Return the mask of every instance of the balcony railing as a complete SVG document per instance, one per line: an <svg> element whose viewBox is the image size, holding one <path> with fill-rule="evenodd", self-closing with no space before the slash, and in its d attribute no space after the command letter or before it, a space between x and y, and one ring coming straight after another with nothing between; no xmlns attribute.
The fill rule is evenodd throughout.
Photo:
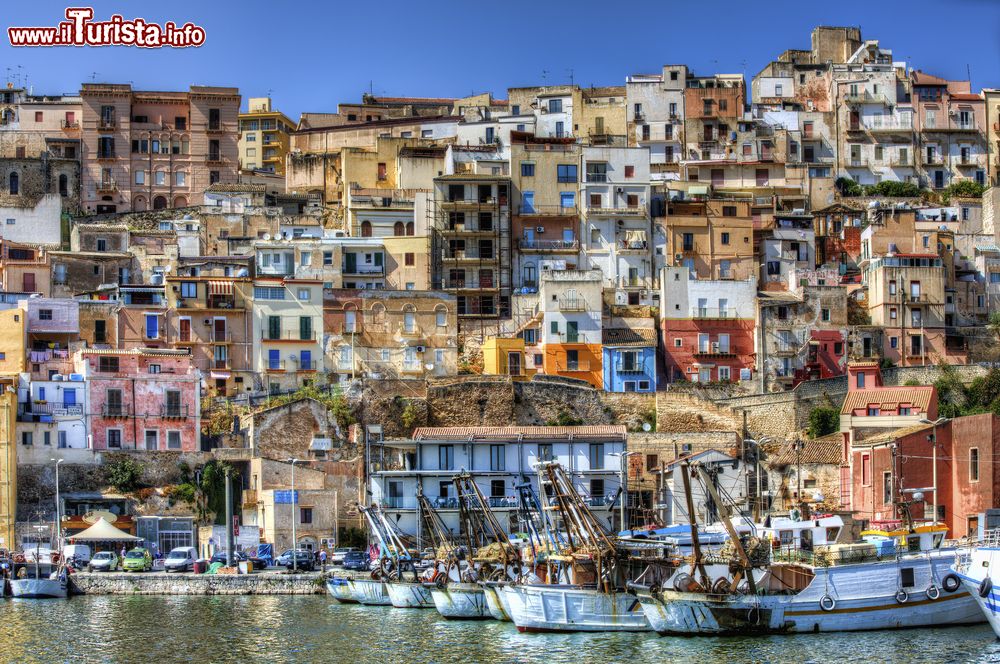
<svg viewBox="0 0 1000 664"><path fill-rule="evenodd" d="M559 311L574 312L580 312L587 311L587 304L585 299L581 298L571 298L565 297L559 299L558 305Z"/></svg>
<svg viewBox="0 0 1000 664"><path fill-rule="evenodd" d="M424 368L422 363L418 361L404 361L402 368L403 373L418 373L423 372Z"/></svg>
<svg viewBox="0 0 1000 664"><path fill-rule="evenodd" d="M104 178L97 183L96 188L98 193L108 193L116 191L118 187L114 179L110 178Z"/></svg>
<svg viewBox="0 0 1000 664"><path fill-rule="evenodd" d="M607 173L589 172L585 173L586 182L593 183L605 183L609 181Z"/></svg>
<svg viewBox="0 0 1000 664"><path fill-rule="evenodd" d="M79 121L69 121L65 120L61 120L60 124L63 129L79 129L80 125Z"/></svg>
<svg viewBox="0 0 1000 664"><path fill-rule="evenodd" d="M733 354L729 345L722 345L717 342L713 342L706 345L699 345L698 349L692 354L696 356L708 356L731 355Z"/></svg>
<svg viewBox="0 0 1000 664"><path fill-rule="evenodd" d="M57 402L52 403L26 402L18 403L17 413L18 418L24 421L32 421L38 416L83 416L83 409L82 405L76 404L65 404Z"/></svg>
<svg viewBox="0 0 1000 664"><path fill-rule="evenodd" d="M117 157L115 151L111 150L112 151L99 151L96 158L100 161L103 160L107 161L108 160L113 160Z"/></svg>
<svg viewBox="0 0 1000 664"><path fill-rule="evenodd" d="M267 361L265 365L265 372L284 372L286 369L286 361L282 360L276 361Z"/></svg>
<svg viewBox="0 0 1000 664"><path fill-rule="evenodd" d="M496 260L496 256L495 252L482 252L474 248L469 249L452 251L446 250L443 253L444 260Z"/></svg>
<svg viewBox="0 0 1000 664"><path fill-rule="evenodd" d="M108 418L122 418L129 417L130 415L128 408L121 404L116 405L112 404L105 404L102 408L101 412L103 417Z"/></svg>
<svg viewBox="0 0 1000 664"><path fill-rule="evenodd" d="M210 122L207 124L206 131L208 133L220 133L224 131L223 123L219 122Z"/></svg>
<svg viewBox="0 0 1000 664"><path fill-rule="evenodd" d="M522 216L572 216L578 214L578 209L575 205L571 206L553 205L520 205L518 208L518 214Z"/></svg>
<svg viewBox="0 0 1000 664"><path fill-rule="evenodd" d="M879 104L887 106L891 105L891 102L885 94L875 94L868 92L845 95L845 103L854 105L859 104Z"/></svg>
<svg viewBox="0 0 1000 664"><path fill-rule="evenodd" d="M636 240L628 241L622 240L617 242L617 249L621 252L644 252L648 250L648 245L646 241L642 240Z"/></svg>
<svg viewBox="0 0 1000 664"><path fill-rule="evenodd" d="M187 405L175 405L173 406L162 406L160 410L160 417L166 419L185 419L189 417L189 409Z"/></svg>
<svg viewBox="0 0 1000 664"><path fill-rule="evenodd" d="M265 330L262 334L262 341L293 341L312 342L316 341L316 335L314 331L306 334L299 330L281 330L276 334L272 334L273 330Z"/></svg>
<svg viewBox="0 0 1000 664"><path fill-rule="evenodd" d="M582 361L572 362L565 362L557 363L556 368L558 372L566 372L570 373L575 372L591 372L591 363L586 360Z"/></svg>
<svg viewBox="0 0 1000 664"><path fill-rule="evenodd" d="M690 314L692 318L701 319L717 319L738 318L737 311L733 308L725 307L727 308L709 307L691 307Z"/></svg>
<svg viewBox="0 0 1000 664"><path fill-rule="evenodd" d="M518 499L513 496L492 496L488 499L490 508L518 508Z"/></svg>
<svg viewBox="0 0 1000 664"><path fill-rule="evenodd" d="M620 216L645 216L646 211L644 207L640 206L612 207L606 207L602 205L588 205L587 210L588 214L593 215Z"/></svg>
<svg viewBox="0 0 1000 664"><path fill-rule="evenodd" d="M385 274L385 270L384 266L357 266L350 268L345 266L342 270L342 276L382 276Z"/></svg>
<svg viewBox="0 0 1000 664"><path fill-rule="evenodd" d="M117 127L117 122L115 117L101 117L98 121L98 130L113 130Z"/></svg>
<svg viewBox="0 0 1000 664"><path fill-rule="evenodd" d="M206 163L211 164L224 164L228 162L228 159L224 156L220 154L216 153L209 153L206 159Z"/></svg>
<svg viewBox="0 0 1000 664"><path fill-rule="evenodd" d="M624 362L620 360L615 363L615 371L618 373L645 373L645 361L639 360L632 362Z"/></svg>
<svg viewBox="0 0 1000 664"><path fill-rule="evenodd" d="M579 244L577 240L549 240L527 239L519 239L519 249L526 251L557 251L578 250Z"/></svg>

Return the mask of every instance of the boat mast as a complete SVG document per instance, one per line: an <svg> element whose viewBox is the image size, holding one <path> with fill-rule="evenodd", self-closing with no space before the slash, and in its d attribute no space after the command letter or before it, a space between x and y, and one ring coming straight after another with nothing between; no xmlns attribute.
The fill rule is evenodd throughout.
<svg viewBox="0 0 1000 664"><path fill-rule="evenodd" d="M691 571L692 575L697 570L701 577L703 586L705 587L706 591L710 589L710 579L705 569L701 550L694 504L691 487L690 480L691 465L689 461L683 461L681 471L684 488L687 510L689 518L694 558L692 562Z"/></svg>
<svg viewBox="0 0 1000 664"><path fill-rule="evenodd" d="M704 466L699 463L695 467L703 484L717 506L723 523L736 550L741 567L733 576L733 589L739 584L742 574L746 573L747 581L751 594L756 594L755 583L751 572L751 562L741 541L738 532L733 525L730 519L730 505L723 502L712 480Z"/></svg>

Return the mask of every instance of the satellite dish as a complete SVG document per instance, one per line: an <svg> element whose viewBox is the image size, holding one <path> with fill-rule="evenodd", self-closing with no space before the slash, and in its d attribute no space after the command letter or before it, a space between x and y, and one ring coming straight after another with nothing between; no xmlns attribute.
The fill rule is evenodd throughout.
<svg viewBox="0 0 1000 664"><path fill-rule="evenodd" d="M271 240L271 235L268 233L264 233L262 237L263 240L267 241Z"/></svg>
<svg viewBox="0 0 1000 664"><path fill-rule="evenodd" d="M812 498L813 502L820 503L824 501L824 495L820 492L816 492L812 494Z"/></svg>
<svg viewBox="0 0 1000 664"><path fill-rule="evenodd" d="M919 491L912 493L912 497L913 501L919 502L924 500L924 493L920 491Z"/></svg>
<svg viewBox="0 0 1000 664"><path fill-rule="evenodd" d="M434 364L432 363L428 363L424 365L424 366L427 371L431 371L434 367Z"/></svg>
<svg viewBox="0 0 1000 664"><path fill-rule="evenodd" d="M642 427L642 428L644 432L649 432L652 428L649 422L643 422Z"/></svg>

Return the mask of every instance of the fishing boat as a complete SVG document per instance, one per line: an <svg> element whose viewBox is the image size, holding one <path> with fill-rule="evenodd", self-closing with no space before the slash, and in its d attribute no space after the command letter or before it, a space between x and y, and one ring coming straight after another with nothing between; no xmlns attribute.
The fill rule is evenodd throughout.
<svg viewBox="0 0 1000 664"><path fill-rule="evenodd" d="M732 573L712 578L705 565L713 559L701 554L693 517L691 526L695 552L690 571L675 573L663 586L632 584L651 627L660 634L765 634L769 633L853 631L979 623L983 620L974 601L951 575L949 567L956 551L942 548L946 527L935 524L889 531L868 531L862 534L866 541L845 545L834 544L844 523L837 517L777 520L765 528L737 528L731 521L729 511L704 468L697 464L684 464L685 494L691 502L689 476L693 469L718 507L730 539L714 562L725 562ZM688 515L696 513L689 501Z"/></svg>
<svg viewBox="0 0 1000 664"><path fill-rule="evenodd" d="M953 567L954 574L961 582L964 589L973 599L997 636L1000 637L1000 565L994 565L993 562L1000 562L1000 530L988 530L983 534L983 538L970 548L960 550Z"/></svg>
<svg viewBox="0 0 1000 664"><path fill-rule="evenodd" d="M649 631L649 626L637 598L626 592L625 581L629 574L626 556L574 489L570 476L557 462L545 462L538 465L540 496L546 496L548 503L540 510L543 517L547 550L538 552L534 559L531 579L501 588L508 607L508 614L520 632L609 631Z"/></svg>
<svg viewBox="0 0 1000 664"><path fill-rule="evenodd" d="M484 582L482 585L487 606L489 613L495 620L507 622L511 622L509 604L505 594L502 591L504 584L495 582Z"/></svg>
<svg viewBox="0 0 1000 664"><path fill-rule="evenodd" d="M340 603L357 603L348 579L339 577L333 577L327 580L326 585L329 594Z"/></svg>
<svg viewBox="0 0 1000 664"><path fill-rule="evenodd" d="M347 581L353 598L356 602L365 605L390 606L392 603L387 591L385 583L379 579L351 579Z"/></svg>
<svg viewBox="0 0 1000 664"><path fill-rule="evenodd" d="M66 569L48 562L41 562L37 562L15 565L14 573L10 581L12 596L16 598L68 598L68 581Z"/></svg>

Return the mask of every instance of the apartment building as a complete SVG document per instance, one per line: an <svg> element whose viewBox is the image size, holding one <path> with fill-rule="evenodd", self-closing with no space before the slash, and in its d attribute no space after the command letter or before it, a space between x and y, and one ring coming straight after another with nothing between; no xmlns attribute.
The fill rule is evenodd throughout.
<svg viewBox="0 0 1000 664"><path fill-rule="evenodd" d="M132 350L80 349L73 356L75 372L82 375L87 386L88 428L92 437L91 450L131 449L136 450L192 452L200 448L200 402L198 373L187 350L137 348Z"/></svg>
<svg viewBox="0 0 1000 664"><path fill-rule="evenodd" d="M323 282L315 279L259 275L254 280L251 307L253 344L252 370L261 376L265 387L271 392L314 384L318 373L324 371L323 334Z"/></svg>
<svg viewBox="0 0 1000 664"><path fill-rule="evenodd" d="M247 170L258 170L283 176L285 170L285 159L289 149L289 136L297 126L281 112L272 108L272 101L269 97L257 98L248 99L248 111L238 115L239 129L238 151L239 155L239 168Z"/></svg>
<svg viewBox="0 0 1000 664"><path fill-rule="evenodd" d="M919 156L921 184L936 189L941 189L954 182L966 179L985 185L988 159L986 140L987 131L985 102L982 96L972 93L969 81L951 81L915 70L909 73L915 112L915 121L920 134Z"/></svg>
<svg viewBox="0 0 1000 664"><path fill-rule="evenodd" d="M689 72L685 65L664 65L659 74L640 74L629 76L626 81L627 117L628 144L648 148L650 155L650 165L653 173L674 173L678 171L679 162L683 156L685 109L685 91Z"/></svg>
<svg viewBox="0 0 1000 664"><path fill-rule="evenodd" d="M538 307L542 316L541 341L544 351L543 369L546 374L563 376L585 380L598 389L603 385L603 331L603 273L598 270L549 270L542 273L538 298Z"/></svg>
<svg viewBox="0 0 1000 664"><path fill-rule="evenodd" d="M1000 181L1000 89L992 88L986 88L981 91L984 101L986 123L984 130L986 136L988 184L995 187Z"/></svg>
<svg viewBox="0 0 1000 664"><path fill-rule="evenodd" d="M663 252L665 265L675 267L685 266L693 278L724 280L730 279L743 280L757 276L758 268L755 256L753 238L754 220L750 201L745 199L671 200L665 204L666 216L655 220L660 235L664 238Z"/></svg>
<svg viewBox="0 0 1000 664"><path fill-rule="evenodd" d="M428 498L449 529L459 530L458 500L452 478L461 471L469 473L508 533L522 530L517 521L517 485L530 483L536 495L540 495L535 464L544 461L557 461L570 473L575 489L585 500L595 516L608 528L617 529L620 476L626 444L625 426L604 426L542 427L424 427L415 429L412 440L385 441L385 447L394 449L408 458L408 463L397 468L372 468L372 501L382 506L391 522L396 524L404 533L415 534L419 525L416 498L419 491Z"/></svg>
<svg viewBox="0 0 1000 664"><path fill-rule="evenodd" d="M643 319L621 319L612 323L602 331L602 364L603 378L602 389L607 392L654 392L657 386L657 359L656 354L657 332L652 318Z"/></svg>
<svg viewBox="0 0 1000 664"><path fill-rule="evenodd" d="M742 74L720 74L709 76L697 76L689 72L685 81L684 96L684 158L698 162L699 167L726 160L733 154L730 134L736 130L738 121L743 118L745 102L745 85Z"/></svg>
<svg viewBox="0 0 1000 664"><path fill-rule="evenodd" d="M431 288L456 294L459 319L485 319L508 318L510 314L511 274L511 254L510 179L491 175L471 174L456 174L435 178L431 236Z"/></svg>
<svg viewBox="0 0 1000 664"><path fill-rule="evenodd" d="M80 154L80 135L82 107L81 97L74 95L36 95L25 89L9 86L0 92L0 158L37 159L44 157L67 160L79 164ZM71 194L75 197L78 193L78 189Z"/></svg>
<svg viewBox="0 0 1000 664"><path fill-rule="evenodd" d="M391 290L325 289L323 305L323 346L328 371L348 376L420 378L455 375L457 371L458 348L457 299L453 294L425 291Z"/></svg>
<svg viewBox="0 0 1000 664"><path fill-rule="evenodd" d="M82 183L81 204L87 213L109 213L176 208L202 204L204 192L211 184L235 182L239 166L238 144L240 95L238 89L192 86L185 92L158 92L133 90L130 84L85 83L82 87L81 142Z"/></svg>
<svg viewBox="0 0 1000 664"><path fill-rule="evenodd" d="M428 254L430 241L427 218L429 191L394 189L377 189L353 188L348 190L347 206L351 224L351 236L365 238L379 238L385 250L384 271L384 283L387 288L401 290L427 290L429 273Z"/></svg>
<svg viewBox="0 0 1000 664"><path fill-rule="evenodd" d="M665 267L661 280L660 344L663 349L666 372L665 379L669 382L745 382L751 380L755 367L755 342L757 281L752 275L744 280L729 279L725 280L696 278L689 269L682 267Z"/></svg>
<svg viewBox="0 0 1000 664"><path fill-rule="evenodd" d="M510 112L513 116L534 116L534 132L536 136L544 138L577 138L581 137L579 127L580 111L577 107L581 100L579 89L576 85L553 85L507 89Z"/></svg>
<svg viewBox="0 0 1000 664"><path fill-rule="evenodd" d="M650 216L650 168L648 150L636 147L585 146L582 151L583 180L580 189L583 211L582 254L581 269L599 269L604 277L604 284L616 304L651 304L655 279L652 246L652 228Z"/></svg>
<svg viewBox="0 0 1000 664"><path fill-rule="evenodd" d="M512 222L512 233L516 240L517 250L513 256L512 276L513 288L525 292L537 292L540 275L545 270L576 269L579 263L580 245L580 145L570 139L540 138L526 134L514 135L510 148L512 195L517 202Z"/></svg>
<svg viewBox="0 0 1000 664"><path fill-rule="evenodd" d="M798 285L791 282L796 271L811 270L816 266L815 239L812 214L786 214L775 214L773 223L755 233L756 244L760 247L760 257L762 261L760 280L764 289L786 290L793 289Z"/></svg>
<svg viewBox="0 0 1000 664"><path fill-rule="evenodd" d="M38 293L44 297L49 297L52 293L51 257L46 249L29 244L22 244L0 239L0 284L4 292Z"/></svg>

